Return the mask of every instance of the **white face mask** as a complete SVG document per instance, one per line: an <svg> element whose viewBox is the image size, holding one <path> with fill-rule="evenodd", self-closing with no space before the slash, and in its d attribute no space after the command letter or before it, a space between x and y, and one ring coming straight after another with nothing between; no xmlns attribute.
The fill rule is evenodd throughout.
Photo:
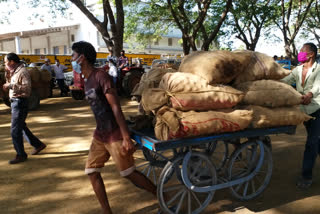
<svg viewBox="0 0 320 214"><path fill-rule="evenodd" d="M76 60L71 62L73 68L76 73L80 74L81 72L81 65L76 61L82 56L79 56Z"/></svg>

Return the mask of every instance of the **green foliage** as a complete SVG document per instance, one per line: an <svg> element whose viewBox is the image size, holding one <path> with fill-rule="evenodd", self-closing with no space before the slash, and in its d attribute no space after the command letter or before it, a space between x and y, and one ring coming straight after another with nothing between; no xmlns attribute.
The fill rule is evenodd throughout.
<svg viewBox="0 0 320 214"><path fill-rule="evenodd" d="M170 12L167 8L167 4L163 3L163 1L158 1L154 0L148 1L128 0L123 3L127 6L124 8L125 12L125 25L124 40L128 43L137 42L142 44L146 47L150 41L155 41L168 32L170 27L173 25L173 21ZM136 41L131 40L132 37L136 37Z"/></svg>
<svg viewBox="0 0 320 214"><path fill-rule="evenodd" d="M263 0L235 0L232 7L231 12L232 15L230 15L225 25L223 35L225 37L230 39L234 36L240 40L246 45L247 49L254 50L259 40L260 36L264 34L266 35L274 23L272 22L276 17L276 7L280 0L271 0L267 1ZM270 34L267 36L271 36Z"/></svg>
<svg viewBox="0 0 320 214"><path fill-rule="evenodd" d="M170 31L170 29L179 29L189 37L192 37L195 42L196 39L203 40L207 39L210 34L218 23L221 15L225 8L225 0L212 0L205 17L201 24L201 30L195 28L199 18L200 10L198 6L200 2L195 0L185 1L171 0L172 10L171 12L168 1L160 0L127 0L124 1L126 5L125 12L126 16L125 31L125 38L128 43L133 35L137 35L137 41L146 45L151 41L159 39ZM174 19L172 12L177 16L178 21ZM178 5L183 1L183 4ZM200 6L203 6L202 2Z"/></svg>

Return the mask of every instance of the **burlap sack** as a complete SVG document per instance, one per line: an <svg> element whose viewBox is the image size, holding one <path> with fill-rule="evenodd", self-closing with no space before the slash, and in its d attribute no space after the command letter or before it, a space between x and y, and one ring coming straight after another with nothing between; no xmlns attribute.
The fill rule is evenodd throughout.
<svg viewBox="0 0 320 214"><path fill-rule="evenodd" d="M33 82L35 83L40 81L40 72L38 68L34 67L28 67L27 69L30 75L32 82Z"/></svg>
<svg viewBox="0 0 320 214"><path fill-rule="evenodd" d="M5 72L3 71L4 72L0 71L0 84L4 84L6 81L5 76Z"/></svg>
<svg viewBox="0 0 320 214"><path fill-rule="evenodd" d="M192 110L212 110L232 107L239 103L243 97L243 93L229 86L219 85L208 85L205 80L193 74L176 72L177 73L168 73L164 75L159 85L159 89L148 89L142 96L142 104L145 111L151 111L164 105L168 105L176 109L185 111Z"/></svg>
<svg viewBox="0 0 320 214"><path fill-rule="evenodd" d="M149 112L157 109L163 106L164 105L169 105L168 101L168 97L167 93L163 90L158 88L147 88L149 89L145 89L142 93L141 102L140 102L145 112Z"/></svg>
<svg viewBox="0 0 320 214"><path fill-rule="evenodd" d="M264 128L280 126L291 125L297 125L307 121L312 118L312 117L300 111L298 107L295 106L291 107L268 108L264 107L251 105L244 108L244 109L248 110L253 111L253 116L252 125L251 123L252 128Z"/></svg>
<svg viewBox="0 0 320 214"><path fill-rule="evenodd" d="M170 72L176 72L176 70L172 69L165 69L155 68L157 69L152 69L149 71L143 74L141 78L139 83L135 86L131 94L133 96L141 96L143 91L148 88L156 88L158 87L162 77L167 73Z"/></svg>
<svg viewBox="0 0 320 214"><path fill-rule="evenodd" d="M207 135L225 132L232 132L241 130L246 128L250 123L252 119L252 112L245 110L235 110L228 112L217 112L213 111L203 112L197 112L193 111L185 112L178 111L174 109L165 106L158 111L156 117L155 134L156 138L162 140L166 140L178 138L185 138L195 136Z"/></svg>
<svg viewBox="0 0 320 214"><path fill-rule="evenodd" d="M247 65L247 58L239 56L240 57L235 57L233 53L229 51L219 50L221 51L200 51L194 52L187 56L183 59L178 71L180 72L189 73L195 74L205 79L209 84L224 83L228 83L234 79L238 74L242 72Z"/></svg>
<svg viewBox="0 0 320 214"><path fill-rule="evenodd" d="M41 87L34 89L36 90L38 94L40 99L44 99L48 97L49 97L50 93L50 88L47 86L43 86L45 87Z"/></svg>
<svg viewBox="0 0 320 214"><path fill-rule="evenodd" d="M238 89L246 93L242 101L243 104L250 105L256 105L268 107L277 107L288 106L299 105L301 102L301 97L302 95L289 85L275 80L257 80L259 81L254 81L242 83L235 86Z"/></svg>
<svg viewBox="0 0 320 214"><path fill-rule="evenodd" d="M235 58L238 59L236 58L246 59L246 68L235 78L234 83L235 84L243 83L244 82L265 79L272 79L276 80L281 79L290 74L291 71L285 69L281 67L281 65L274 61L274 59L265 54L262 53L245 50L246 51L237 51L233 52Z"/></svg>
<svg viewBox="0 0 320 214"><path fill-rule="evenodd" d="M50 82L52 77L51 78L51 73L48 71L44 69L41 69L40 72L40 80L44 82Z"/></svg>

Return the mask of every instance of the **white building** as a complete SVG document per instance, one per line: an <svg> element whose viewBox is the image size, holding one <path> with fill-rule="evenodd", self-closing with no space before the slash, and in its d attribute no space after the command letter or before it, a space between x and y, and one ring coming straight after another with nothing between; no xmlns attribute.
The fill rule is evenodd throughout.
<svg viewBox="0 0 320 214"><path fill-rule="evenodd" d="M0 51L5 52L12 52L30 54L71 54L71 46L73 42L84 40L90 42L95 47L98 52L108 52L105 43L96 28L91 22L76 6L73 5L69 10L69 19L65 21L63 20L59 20L60 26L49 28L36 29L40 22L33 27L30 25L16 27L19 31L0 34ZM176 29L156 41L149 41L149 44L145 47L137 43L123 44L123 48L129 53L165 54L169 54L171 55L183 53L181 37L182 37L180 30ZM101 14L101 5L96 4L96 0L87 0L86 3L89 10L94 14ZM99 15L96 17L101 20L103 16ZM198 48L200 48L200 40L197 43Z"/></svg>

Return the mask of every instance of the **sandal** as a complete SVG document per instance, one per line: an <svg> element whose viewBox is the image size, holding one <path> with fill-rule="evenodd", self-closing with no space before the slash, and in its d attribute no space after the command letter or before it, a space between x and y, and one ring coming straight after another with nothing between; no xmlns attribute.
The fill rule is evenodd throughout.
<svg viewBox="0 0 320 214"><path fill-rule="evenodd" d="M310 188L310 187L312 184L312 179L309 179L301 178L297 181L296 186L300 189L306 189Z"/></svg>

